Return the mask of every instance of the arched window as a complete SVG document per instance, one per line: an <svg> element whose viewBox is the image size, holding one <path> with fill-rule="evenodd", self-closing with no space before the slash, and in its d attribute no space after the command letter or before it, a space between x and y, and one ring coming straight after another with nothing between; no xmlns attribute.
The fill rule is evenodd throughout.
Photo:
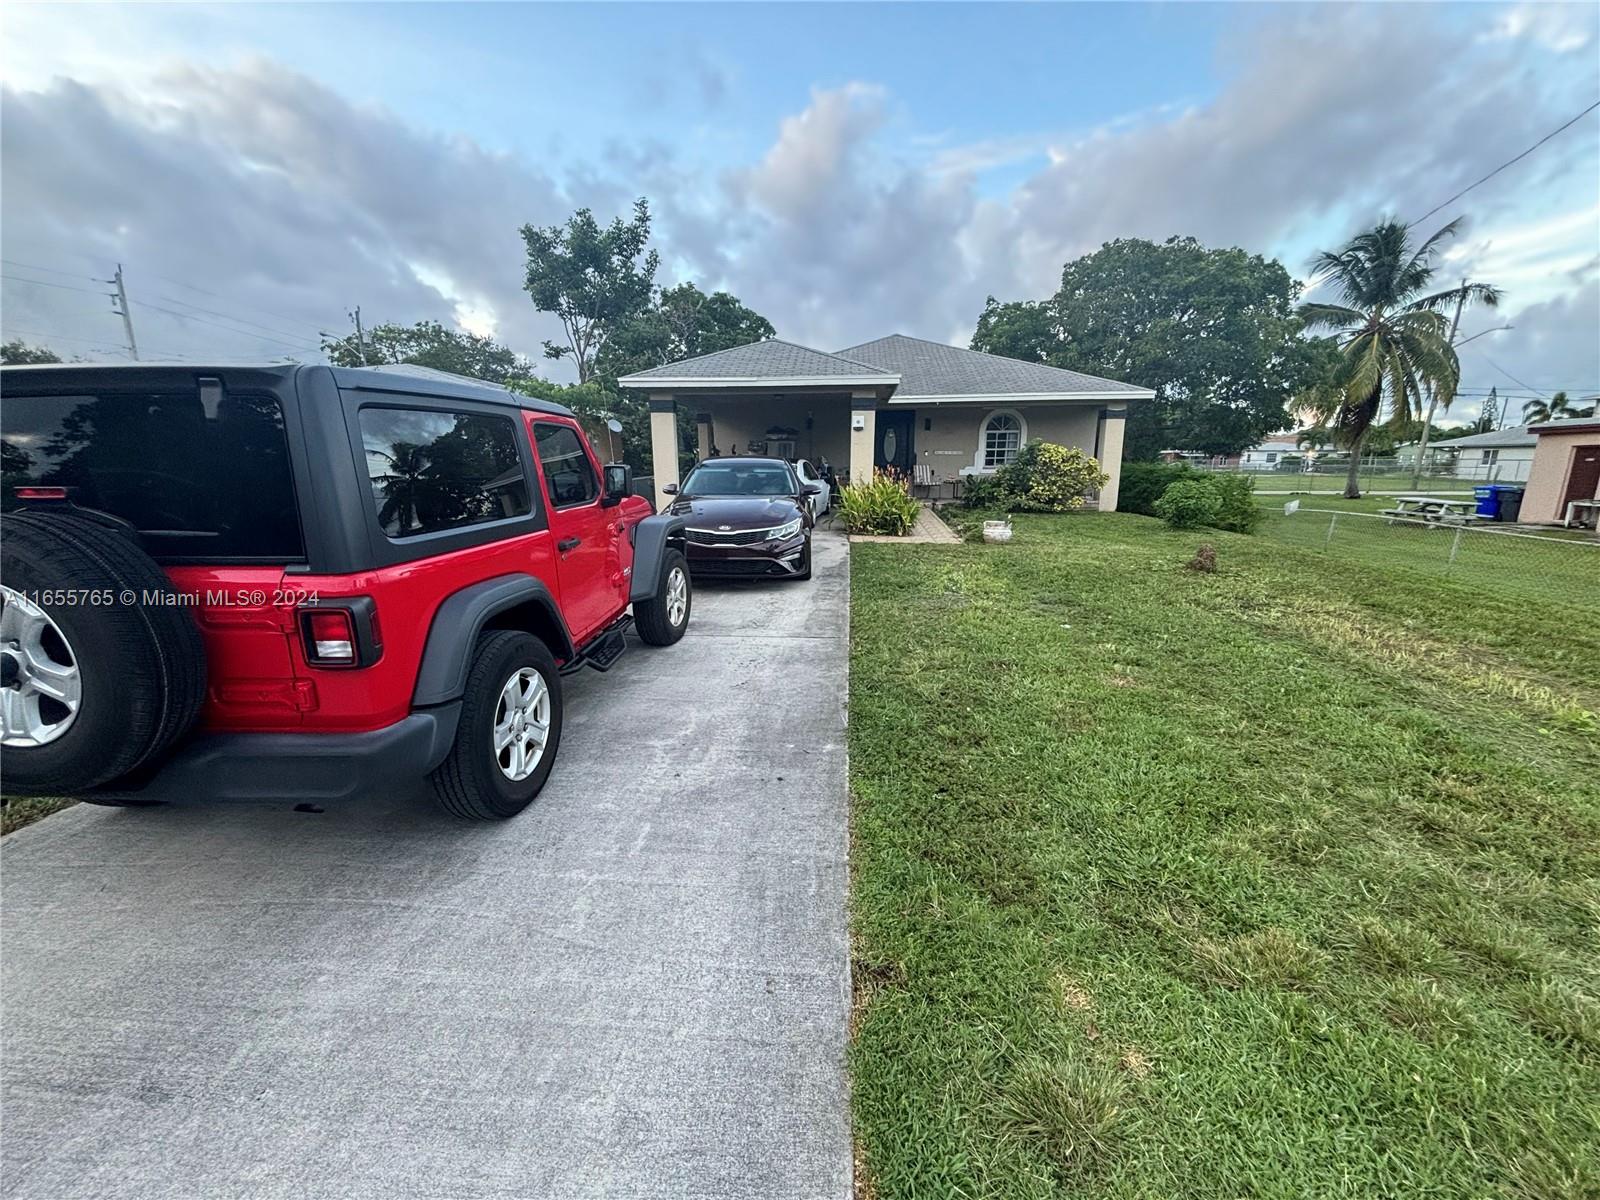
<svg viewBox="0 0 1600 1200"><path fill-rule="evenodd" d="M1019 414L1006 410L999 410L990 414L980 427L979 464L983 470L992 470L1005 466L1015 459L1023 443L1025 432L1023 421Z"/></svg>

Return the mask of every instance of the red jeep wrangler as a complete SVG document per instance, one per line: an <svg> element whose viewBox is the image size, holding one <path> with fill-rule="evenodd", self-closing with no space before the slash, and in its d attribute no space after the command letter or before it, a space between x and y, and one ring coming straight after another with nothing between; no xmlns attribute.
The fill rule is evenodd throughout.
<svg viewBox="0 0 1600 1200"><path fill-rule="evenodd" d="M430 774L442 806L463 818L508 818L529 805L549 776L562 737L562 676L588 665L605 671L623 651L629 622L650 645L673 644L686 630L692 602L681 518L654 515L622 465L602 466L569 409L425 368L181 367L9 367L1 374L4 508L0 680L5 790L128 805L186 797L337 800Z"/></svg>

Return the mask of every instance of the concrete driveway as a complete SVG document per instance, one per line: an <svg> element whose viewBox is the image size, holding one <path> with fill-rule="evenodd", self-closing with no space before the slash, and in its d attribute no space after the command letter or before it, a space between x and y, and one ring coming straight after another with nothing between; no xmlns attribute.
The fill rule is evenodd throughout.
<svg viewBox="0 0 1600 1200"><path fill-rule="evenodd" d="M820 535L810 584L725 585L698 590L689 636L666 651L635 644L611 672L570 677L561 758L541 800L512 822L469 826L436 814L422 789L316 815L279 807L72 808L3 842L3 1194L10 1199L84 1197L791 1197L847 1199L851 1157L843 1060L847 1014L845 697L847 665L847 546L840 536Z"/></svg>

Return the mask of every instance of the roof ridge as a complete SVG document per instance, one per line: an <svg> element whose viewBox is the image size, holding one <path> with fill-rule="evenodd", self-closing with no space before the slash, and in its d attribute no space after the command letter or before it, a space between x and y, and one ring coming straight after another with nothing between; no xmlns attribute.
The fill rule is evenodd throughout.
<svg viewBox="0 0 1600 1200"><path fill-rule="evenodd" d="M768 338L761 338L682 359L643 370L657 370L669 366L676 367L734 351L762 345L778 344L848 363L875 374L894 375L891 371L797 342L775 336ZM630 374L642 374L642 370Z"/></svg>

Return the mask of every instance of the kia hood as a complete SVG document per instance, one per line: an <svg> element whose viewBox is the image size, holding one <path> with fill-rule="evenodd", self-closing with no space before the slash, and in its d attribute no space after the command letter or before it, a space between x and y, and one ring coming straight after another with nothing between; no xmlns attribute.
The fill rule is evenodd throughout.
<svg viewBox="0 0 1600 1200"><path fill-rule="evenodd" d="M717 529L725 525L731 530L765 529L781 525L800 515L800 509L794 500L788 497L707 496L680 498L671 505L670 512L685 517L691 527Z"/></svg>

